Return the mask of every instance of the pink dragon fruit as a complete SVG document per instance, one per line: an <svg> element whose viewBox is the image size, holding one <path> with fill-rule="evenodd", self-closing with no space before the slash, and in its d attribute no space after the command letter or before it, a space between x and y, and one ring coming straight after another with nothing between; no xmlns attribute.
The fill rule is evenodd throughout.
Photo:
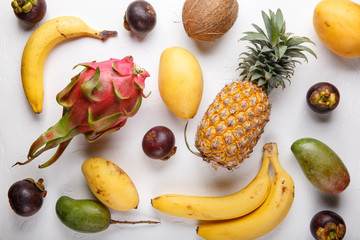
<svg viewBox="0 0 360 240"><path fill-rule="evenodd" d="M69 144L73 137L81 133L85 135L87 141L92 142L109 133L119 130L126 122L128 117L134 116L139 109L144 96L143 91L145 84L145 79L149 76L148 72L134 63L132 57L129 56L122 59L111 59L107 61L86 63L75 66L85 66L84 70L74 77L66 88L59 92L56 98L58 103L64 107L63 115L59 122L50 128L35 141L30 148L27 161L14 163L14 165L23 165L28 163L45 151L58 146L56 153L45 163L39 166L41 168L47 167L54 163L61 155Z"/></svg>

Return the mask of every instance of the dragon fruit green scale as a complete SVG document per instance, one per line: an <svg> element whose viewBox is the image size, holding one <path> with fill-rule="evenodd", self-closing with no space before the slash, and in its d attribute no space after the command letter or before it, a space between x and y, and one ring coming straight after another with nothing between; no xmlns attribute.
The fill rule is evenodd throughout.
<svg viewBox="0 0 360 240"><path fill-rule="evenodd" d="M99 62L92 62L80 64L74 67L82 66L86 68L73 78L70 83L63 90L57 94L56 100L64 109L63 116L55 125L51 127L36 140L30 148L26 162L18 162L14 165L23 165L28 163L45 151L58 146L56 153L49 160L38 167L42 168L47 167L54 163L61 155L69 144L73 137L79 134L84 134L87 141L92 142L107 134L119 130L126 122L128 118L134 116L140 108L145 86L145 79L150 76L148 72L134 63L132 56L128 56L122 59L111 59L107 61Z"/></svg>

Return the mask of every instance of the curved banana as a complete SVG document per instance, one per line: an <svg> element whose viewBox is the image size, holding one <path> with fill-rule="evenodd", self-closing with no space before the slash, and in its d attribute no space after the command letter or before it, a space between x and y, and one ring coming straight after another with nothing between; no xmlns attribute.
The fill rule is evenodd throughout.
<svg viewBox="0 0 360 240"><path fill-rule="evenodd" d="M70 16L62 16L49 20L41 25L32 33L25 46L22 57L21 70L21 75L23 87L27 98L34 112L39 114L42 110L43 100L43 69L46 58L48 54L54 46L63 41L72 38L86 37L91 37L103 40L117 35L117 31L99 31L91 28L79 18Z"/></svg>
<svg viewBox="0 0 360 240"><path fill-rule="evenodd" d="M243 189L235 193L226 196L218 197L192 196L176 194L168 194L162 195L151 200L152 206L161 211L168 214L191 219L204 220L219 220L235 218L245 215L259 207L265 200L269 193L271 185L271 179L268 173L269 163L270 162L269 158L265 158L262 163L261 169L255 178Z"/></svg>
<svg viewBox="0 0 360 240"><path fill-rule="evenodd" d="M232 240L236 239L247 240L252 240L261 237L274 229L281 223L288 213L292 205L294 197L294 183L291 177L282 167L278 159L278 152L276 143L269 143L264 145L264 151L263 158L270 158L275 170L275 174L269 195L265 201L259 208L247 215L239 218L228 220L212 222L199 225L197 229L197 234L208 240Z"/></svg>

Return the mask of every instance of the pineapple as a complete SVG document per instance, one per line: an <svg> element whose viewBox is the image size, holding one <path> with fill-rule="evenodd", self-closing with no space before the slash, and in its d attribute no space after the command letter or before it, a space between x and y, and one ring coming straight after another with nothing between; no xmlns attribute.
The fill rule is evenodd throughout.
<svg viewBox="0 0 360 240"><path fill-rule="evenodd" d="M230 169L237 167L244 159L248 158L259 139L269 119L271 108L271 103L269 102L268 95L274 88L280 87L285 88L285 82L290 81L290 77L294 74L295 63L299 63L298 59L308 60L303 52L307 52L316 57L316 54L302 43L313 43L309 38L294 36L290 33L286 33L285 28L285 22L280 8L275 13L270 10L268 15L262 10L262 15L266 31L266 33L258 26L254 24L253 25L257 32L244 32L245 36L239 40L246 40L250 42L252 46L247 47L249 51L241 54L239 68L241 71L239 79L224 87L217 95L213 102L208 108L206 112L198 126L195 139L195 146L199 151L198 155L215 167L220 166Z"/></svg>

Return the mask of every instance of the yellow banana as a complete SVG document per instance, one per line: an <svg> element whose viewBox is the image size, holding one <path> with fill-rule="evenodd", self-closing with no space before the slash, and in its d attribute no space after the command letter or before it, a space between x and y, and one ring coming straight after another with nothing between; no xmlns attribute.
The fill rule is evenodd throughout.
<svg viewBox="0 0 360 240"><path fill-rule="evenodd" d="M191 219L204 220L219 220L235 218L245 215L259 207L265 200L269 193L271 185L271 179L268 173L269 162L270 162L269 158L265 158L263 162L260 170L256 177L243 189L235 193L225 196L217 197L194 196L175 194L168 194L162 195L151 200L152 206L161 211L168 214Z"/></svg>
<svg viewBox="0 0 360 240"><path fill-rule="evenodd" d="M208 240L252 240L261 237L274 229L281 223L288 213L292 205L294 197L294 183L291 177L282 167L278 159L278 152L276 143L269 143L264 145L264 151L263 158L271 160L275 170L275 174L268 197L265 201L259 208L245 216L239 218L228 220L211 222L199 225L197 229L198 235Z"/></svg>
<svg viewBox="0 0 360 240"><path fill-rule="evenodd" d="M43 102L43 69L46 58L48 54L54 46L63 41L73 38L86 37L84 36L105 40L110 37L118 35L116 31L99 31L89 27L87 24L77 17L67 16L62 16L49 20L41 25L32 33L25 46L22 57L21 70L21 75L23 87L27 98L34 112L39 114L42 110Z"/></svg>

